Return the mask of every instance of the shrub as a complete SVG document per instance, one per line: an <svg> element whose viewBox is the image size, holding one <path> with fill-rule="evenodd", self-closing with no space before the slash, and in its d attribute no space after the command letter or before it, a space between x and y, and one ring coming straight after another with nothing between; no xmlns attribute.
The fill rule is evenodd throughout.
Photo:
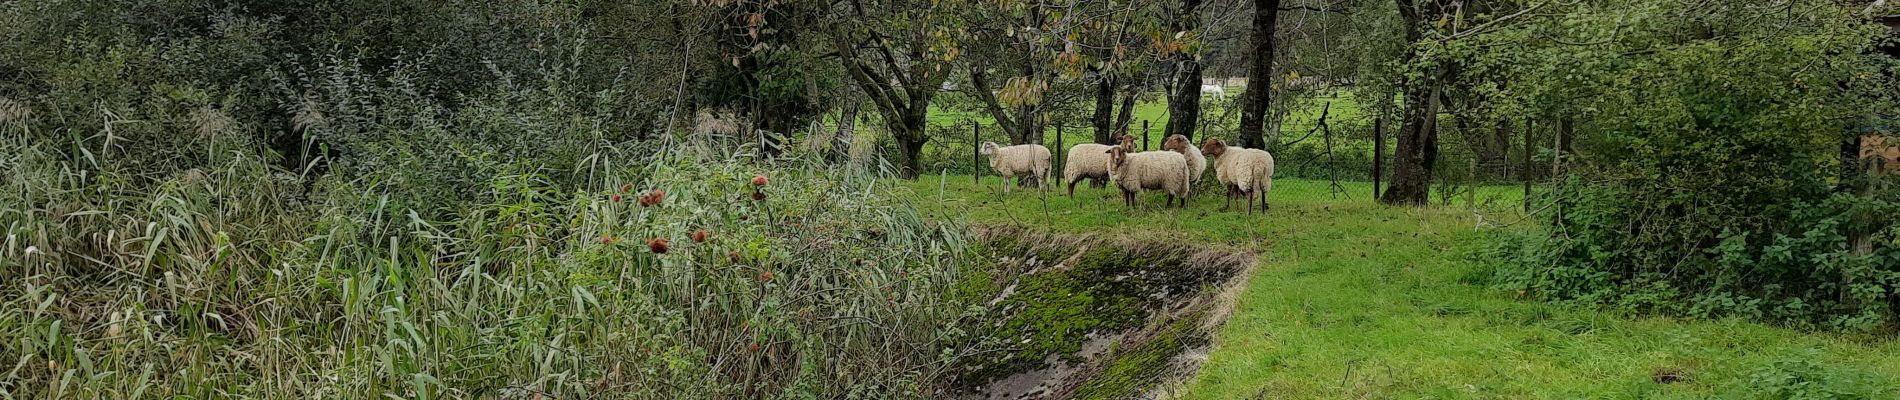
<svg viewBox="0 0 1900 400"><path fill-rule="evenodd" d="M1868 97L1855 91L1879 88L1859 77L1876 63L1860 58L1855 41L1787 34L1754 40L1700 41L1660 48L1652 55L1620 61L1619 80L1593 105L1604 113L1588 123L1586 162L1541 201L1549 205L1540 216L1548 226L1534 238L1507 239L1499 244L1501 286L1541 298L1618 306L1625 309L1709 317L1739 316L1827 329L1866 330L1894 322L1900 294L1900 194L1888 182L1838 178L1838 141L1849 133L1848 122L1867 118ZM1824 68L1808 68L1816 61L1789 48L1808 49L1831 55Z"/></svg>

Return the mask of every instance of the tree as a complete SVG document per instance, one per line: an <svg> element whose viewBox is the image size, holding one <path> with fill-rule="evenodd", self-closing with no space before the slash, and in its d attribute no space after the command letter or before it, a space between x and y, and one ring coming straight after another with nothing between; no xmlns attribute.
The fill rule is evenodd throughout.
<svg viewBox="0 0 1900 400"><path fill-rule="evenodd" d="M714 8L724 15L724 32L715 36L715 49L727 62L717 66L695 94L699 105L737 110L752 123L748 130L764 136L764 153L775 154L782 150L782 140L795 131L803 129L824 111L821 87L828 88L835 85L837 69L827 69L812 49L816 45L797 33L812 29L818 11L808 3L749 0L735 0Z"/></svg>
<svg viewBox="0 0 1900 400"><path fill-rule="evenodd" d="M1266 122L1268 107L1271 101L1273 66L1275 55L1274 39L1281 0L1254 0L1254 17L1252 21L1250 40L1253 47L1252 64L1248 76L1248 86L1243 94L1241 124L1236 138L1242 148L1266 148L1266 142L1263 129Z"/></svg>
<svg viewBox="0 0 1900 400"><path fill-rule="evenodd" d="M921 148L929 140L926 124L930 103L952 72L952 61L961 53L956 41L963 31L958 1L889 0L885 1L869 0L837 4L826 20L840 64L850 79L877 109L898 148L899 176L914 180L921 168Z"/></svg>
<svg viewBox="0 0 1900 400"><path fill-rule="evenodd" d="M1442 15L1442 7L1434 0L1425 0L1422 6L1412 0L1395 0L1407 42L1411 43L1401 60L1401 64L1417 68L1418 74L1408 74L1401 82L1404 101L1394 154L1392 179L1380 201L1389 204L1419 205L1428 201L1431 177L1438 153L1438 138L1436 126L1440 91L1437 85L1443 80L1445 73L1436 61L1421 57L1420 43L1426 36L1421 14Z"/></svg>
<svg viewBox="0 0 1900 400"><path fill-rule="evenodd" d="M1199 122L1202 76L1202 66L1197 56L1199 37L1201 0L1181 0L1177 9L1173 10L1169 26L1175 36L1163 51L1174 69L1168 103L1169 118L1163 135L1181 134L1193 138Z"/></svg>

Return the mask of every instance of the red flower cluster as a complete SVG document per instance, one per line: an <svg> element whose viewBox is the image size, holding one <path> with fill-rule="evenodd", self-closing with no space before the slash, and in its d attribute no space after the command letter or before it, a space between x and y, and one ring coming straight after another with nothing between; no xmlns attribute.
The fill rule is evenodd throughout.
<svg viewBox="0 0 1900 400"><path fill-rule="evenodd" d="M611 201L617 203L621 202L623 197L619 194L615 194L611 196Z"/></svg>
<svg viewBox="0 0 1900 400"><path fill-rule="evenodd" d="M649 250L656 254L664 254L669 250L668 239L662 237L652 239L648 242Z"/></svg>
<svg viewBox="0 0 1900 400"><path fill-rule="evenodd" d="M754 201L763 201L766 197L761 189L768 184L768 178L764 175L756 175L752 178L751 182L755 187L752 197Z"/></svg>
<svg viewBox="0 0 1900 400"><path fill-rule="evenodd" d="M758 278L760 282L768 282L774 278L774 274L769 271L764 271L760 273Z"/></svg>
<svg viewBox="0 0 1900 400"><path fill-rule="evenodd" d="M602 244L613 244L617 242L617 239L609 235L604 235L599 238L599 242Z"/></svg>
<svg viewBox="0 0 1900 400"><path fill-rule="evenodd" d="M710 233L705 230L697 230L692 234L692 238L694 242L699 243L703 243L708 237Z"/></svg>
<svg viewBox="0 0 1900 400"><path fill-rule="evenodd" d="M647 194L643 195L639 198L639 204L644 207L657 206L663 201L665 194L664 190L655 189Z"/></svg>

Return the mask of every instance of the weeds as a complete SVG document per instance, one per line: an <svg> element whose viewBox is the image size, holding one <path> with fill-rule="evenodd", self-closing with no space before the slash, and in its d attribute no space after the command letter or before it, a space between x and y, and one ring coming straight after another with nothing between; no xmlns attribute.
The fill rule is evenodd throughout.
<svg viewBox="0 0 1900 400"><path fill-rule="evenodd" d="M371 397L436 398L497 397L927 397L940 364L941 339L969 308L947 295L966 256L959 227L925 222L903 205L866 195L878 177L816 168L791 173L748 162L697 157L711 143L682 143L675 149L615 146L600 154L656 154L622 166L597 168L589 184L551 178L545 166L497 164L476 199L422 202L394 198L382 175L325 178L306 201L297 182L258 158L216 148L205 149L216 165L174 173L147 187L79 165L47 143L11 134L0 150L0 224L6 231L0 262L0 358L5 361L0 397ZM632 199L655 188L666 195L644 207ZM417 210L399 204L451 204L449 209ZM646 243L670 237L664 255ZM753 185L754 175L770 175L770 185Z"/></svg>

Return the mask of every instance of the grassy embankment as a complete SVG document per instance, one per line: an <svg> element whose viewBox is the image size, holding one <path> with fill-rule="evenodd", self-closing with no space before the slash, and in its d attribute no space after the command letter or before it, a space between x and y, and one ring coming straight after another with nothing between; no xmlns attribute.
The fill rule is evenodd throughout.
<svg viewBox="0 0 1900 400"><path fill-rule="evenodd" d="M987 177L979 187L967 176L930 176L904 184L928 218L961 219L990 224L1021 224L1061 232L1097 232L1228 244L1258 250L1261 263L1238 302L1237 311L1216 336L1211 358L1186 389L1191 398L1357 398L1361 397L1544 398L1783 398L1797 390L1842 392L1852 398L1892 396L1900 379L1900 342L1827 334L1811 334L1741 321L1701 321L1638 316L1523 300L1485 285L1489 268L1467 256L1490 229L1529 229L1516 209L1522 194L1510 186L1481 189L1478 207L1389 208L1369 202L1367 183L1345 183L1349 197L1333 198L1325 181L1278 180L1272 197L1275 209L1263 215L1221 213L1219 196L1201 196L1185 209L1161 209L1159 195L1143 195L1140 210L1126 211L1109 190L1078 188L1077 199L1019 191L1006 198L998 194L996 177Z"/></svg>

